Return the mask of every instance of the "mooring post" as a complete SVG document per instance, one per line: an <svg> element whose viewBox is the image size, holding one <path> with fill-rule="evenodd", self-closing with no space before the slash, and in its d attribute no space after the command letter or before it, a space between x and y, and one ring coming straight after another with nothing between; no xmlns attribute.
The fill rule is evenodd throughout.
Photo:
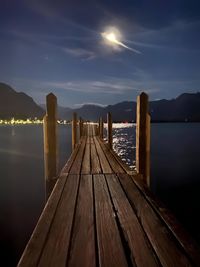
<svg viewBox="0 0 200 267"><path fill-rule="evenodd" d="M112 119L111 114L109 111L107 114L107 123L108 125L107 136L109 148L112 149L112 142L113 144L112 135Z"/></svg>
<svg viewBox="0 0 200 267"><path fill-rule="evenodd" d="M100 117L100 122L99 131L99 135L102 140L103 138L103 130L104 128L103 123L103 119L104 118Z"/></svg>
<svg viewBox="0 0 200 267"><path fill-rule="evenodd" d="M75 149L77 141L77 115L74 111L72 121L72 151Z"/></svg>
<svg viewBox="0 0 200 267"><path fill-rule="evenodd" d="M52 93L51 93L47 95L46 100L46 114L44 117L43 124L44 146L44 154L45 170L46 192L46 200L47 200L55 184L57 175L58 161L58 156L57 135L57 100L56 96Z"/></svg>
<svg viewBox="0 0 200 267"><path fill-rule="evenodd" d="M83 121L81 117L79 119L79 137L81 138L83 135Z"/></svg>
<svg viewBox="0 0 200 267"><path fill-rule="evenodd" d="M146 93L142 92L137 98L137 109L136 130L136 168L138 173L142 174L145 183L149 186L150 186L150 116L148 112L148 96Z"/></svg>
<svg viewBox="0 0 200 267"><path fill-rule="evenodd" d="M100 117L98 121L98 127L97 125L98 130L98 134L97 132L98 136L100 136Z"/></svg>

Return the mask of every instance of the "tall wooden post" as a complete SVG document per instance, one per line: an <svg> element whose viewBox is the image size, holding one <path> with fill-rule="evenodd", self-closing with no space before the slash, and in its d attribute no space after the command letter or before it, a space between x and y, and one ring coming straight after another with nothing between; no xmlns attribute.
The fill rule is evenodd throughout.
<svg viewBox="0 0 200 267"><path fill-rule="evenodd" d="M103 118L101 117L99 121L99 135L102 140L103 138L103 128L104 130L103 122Z"/></svg>
<svg viewBox="0 0 200 267"><path fill-rule="evenodd" d="M79 137L81 138L83 135L83 121L81 117L79 119Z"/></svg>
<svg viewBox="0 0 200 267"><path fill-rule="evenodd" d="M112 148L113 142L112 138L113 140L112 133L112 119L111 114L109 111L107 114L107 119L108 127L107 134L108 144L110 148L111 150Z"/></svg>
<svg viewBox="0 0 200 267"><path fill-rule="evenodd" d="M77 141L77 115L74 111L72 121L72 151L75 149Z"/></svg>
<svg viewBox="0 0 200 267"><path fill-rule="evenodd" d="M51 93L47 95L46 100L46 114L44 117L43 131L44 135L44 152L45 170L46 192L46 200L47 200L55 184L57 175L58 161L58 156L57 135L57 100L56 96L52 93Z"/></svg>
<svg viewBox="0 0 200 267"><path fill-rule="evenodd" d="M150 186L150 116L148 113L148 95L143 92L138 96L137 101L137 119L136 124L137 122L136 129L136 168L138 173L142 174L145 183L149 186Z"/></svg>

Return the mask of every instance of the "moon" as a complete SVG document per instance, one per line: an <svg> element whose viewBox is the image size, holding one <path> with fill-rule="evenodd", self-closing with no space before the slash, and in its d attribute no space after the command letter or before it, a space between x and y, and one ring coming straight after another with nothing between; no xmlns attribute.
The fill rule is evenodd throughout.
<svg viewBox="0 0 200 267"><path fill-rule="evenodd" d="M102 33L101 34L106 44L111 46L115 49L118 49L118 51L120 47L122 47L136 53L141 54L141 52L133 48L129 47L126 45L121 41L122 37L122 36L119 30L115 28L112 28Z"/></svg>

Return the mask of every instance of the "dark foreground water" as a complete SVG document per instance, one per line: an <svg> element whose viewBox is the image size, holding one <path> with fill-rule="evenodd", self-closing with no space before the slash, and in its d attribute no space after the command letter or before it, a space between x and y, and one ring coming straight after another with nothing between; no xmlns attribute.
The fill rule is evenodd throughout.
<svg viewBox="0 0 200 267"><path fill-rule="evenodd" d="M0 126L0 246L1 262L5 262L2 266L15 266L33 230L44 205L44 171L43 148L43 131L41 125L19 125L17 126ZM63 126L59 126L59 140L60 168L71 154L71 130L69 126Z"/></svg>
<svg viewBox="0 0 200 267"><path fill-rule="evenodd" d="M15 266L33 230L44 205L43 139L42 126L28 125L23 126L0 126L0 244L1 262L8 262L2 266ZM194 237L200 243L200 235L199 228L200 220L199 216L200 208L200 144L199 140L200 132L200 124L196 123L168 123L164 124L152 124L151 139L151 188L176 215L182 223ZM135 153L135 125L122 125L116 124L113 131L114 135L114 147L119 154L130 166L134 167ZM60 168L71 154L71 128L63 125L59 127L59 134Z"/></svg>

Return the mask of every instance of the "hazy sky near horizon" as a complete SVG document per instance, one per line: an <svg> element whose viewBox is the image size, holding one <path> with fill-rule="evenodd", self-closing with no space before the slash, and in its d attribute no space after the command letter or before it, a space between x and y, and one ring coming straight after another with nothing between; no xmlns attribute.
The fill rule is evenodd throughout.
<svg viewBox="0 0 200 267"><path fill-rule="evenodd" d="M0 81L7 83L18 91L23 91L31 96L39 103L44 103L46 93L53 92L57 94L59 105L72 107L85 103L113 104L125 100L135 100L137 95L142 91L146 91L152 100L163 98L173 98L184 92L196 92L200 90L200 2L196 0L112 0L56 0L14 0L1 0L0 5ZM101 33L111 26L116 28L122 33L122 40L125 45L141 52L137 53L122 47L117 50L103 42Z"/></svg>

